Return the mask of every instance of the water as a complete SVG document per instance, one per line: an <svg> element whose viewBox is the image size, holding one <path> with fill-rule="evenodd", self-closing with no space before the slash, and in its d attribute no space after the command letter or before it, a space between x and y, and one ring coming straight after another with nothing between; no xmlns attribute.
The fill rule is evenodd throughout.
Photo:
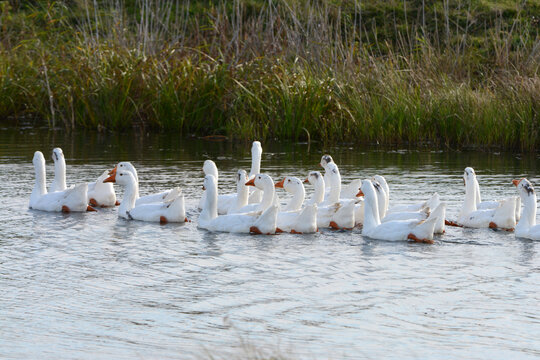
<svg viewBox="0 0 540 360"><path fill-rule="evenodd" d="M504 231L451 228L432 245L377 241L363 238L358 230L351 232L324 231L315 235L252 236L211 233L196 228L196 205L201 192L203 159L214 158L220 170L220 190L234 189L233 177L238 167L250 168L250 144L206 141L140 133L115 135L79 134L71 136L46 131L4 129L0 131L0 222L0 359L122 359L145 358L166 359L243 358L257 353L280 354L294 359L425 358L511 359L540 357L540 242L519 239ZM537 184L538 156L485 152L419 151L400 149L362 148L344 145L326 149L340 166L344 181L384 173L391 187L391 204L426 198L436 190L448 204L448 217L455 216L465 193L461 178L464 166L476 168L484 200L517 194L510 180L526 176ZM139 170L142 195L179 185L184 189L191 224L164 226L120 219L113 208L85 214L58 214L27 210L34 175L31 160L35 149L43 151L48 162L48 178L52 180L50 152L55 145L63 148L68 166L68 184L92 180L119 161L131 160ZM262 169L276 179L286 175L305 176L309 170L317 169L322 151L319 144L264 144ZM121 199L121 187L115 187Z"/></svg>

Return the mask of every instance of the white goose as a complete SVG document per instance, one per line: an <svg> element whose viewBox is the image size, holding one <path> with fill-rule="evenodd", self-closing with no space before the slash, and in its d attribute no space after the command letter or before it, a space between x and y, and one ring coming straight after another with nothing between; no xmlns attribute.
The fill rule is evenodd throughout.
<svg viewBox="0 0 540 360"><path fill-rule="evenodd" d="M168 201L174 198L178 195L178 189L174 188L163 192L152 194L140 197L139 194L139 181L138 174L134 166L129 162L119 162L109 173L110 176L115 175L118 171L122 170L131 172L136 182L135 206L144 205L142 204L158 203Z"/></svg>
<svg viewBox="0 0 540 360"><path fill-rule="evenodd" d="M329 176L329 170L335 172L336 170L339 176L340 185L341 189L339 193L339 197L343 199L356 199L356 196L361 185L361 179L355 179L350 182L347 186L341 186L341 178L337 164L333 160L331 156L327 154L322 156L321 161L319 165L325 169L324 179L328 189L326 194L327 196L332 187L331 182ZM333 163L333 166L328 166Z"/></svg>
<svg viewBox="0 0 540 360"><path fill-rule="evenodd" d="M245 170L238 170L237 175L237 190L236 197L234 203L230 206L228 211L232 213L236 212L248 204L249 192L249 188L246 184L249 180L249 179ZM219 199L219 194L217 198ZM219 210L218 213L219 215Z"/></svg>
<svg viewBox="0 0 540 360"><path fill-rule="evenodd" d="M438 193L434 193L431 198L425 201L411 204L403 205L399 205L389 208L390 189L386 180L383 176L376 175L372 178L381 185L385 193L385 202L384 209L382 213L381 219L390 214L395 213L420 213L432 210L436 208L440 202L440 197Z"/></svg>
<svg viewBox="0 0 540 360"><path fill-rule="evenodd" d="M227 214L230 210L236 203L236 199L237 195L235 192L230 194L224 194L218 195L218 214ZM213 175L218 183L219 179L218 171L217 167L214 161L210 160L205 160L203 164L203 171L205 175ZM204 192L199 201L199 209L203 208L206 201L206 192Z"/></svg>
<svg viewBox="0 0 540 360"><path fill-rule="evenodd" d="M253 141L251 152L252 154L252 161L250 173L248 180L254 178L254 176L260 172L262 149L261 145L259 141ZM218 214L226 214L230 212L232 213L236 203L236 193L232 193L230 194L222 194L218 195ZM205 160L203 167L203 171L205 175L213 175L219 183L219 178L218 169L214 161L210 160ZM249 190L250 192L248 199L248 204L260 203L262 199L262 191L256 188L253 190ZM204 205L206 193L203 193L202 197L200 198L198 208L202 209Z"/></svg>
<svg viewBox="0 0 540 360"><path fill-rule="evenodd" d="M46 184L45 159L43 155L40 151L36 151L33 158L33 163L35 170L35 174L36 178L34 187L30 197L29 208L38 210L54 212L74 212L97 211L87 204L87 189L88 187L86 183L80 184L68 189L47 193Z"/></svg>
<svg viewBox="0 0 540 360"><path fill-rule="evenodd" d="M66 190L67 187L66 182L66 167L65 158L63 152L61 148L54 148L52 152L52 159L54 163L54 177L53 181L50 185L49 192L53 192Z"/></svg>
<svg viewBox="0 0 540 360"><path fill-rule="evenodd" d="M88 183L88 189L87 193L88 199L88 203L93 206L108 207L119 205L116 200L116 195L112 184L103 183L103 180L108 177L108 172L106 170L96 181ZM66 190L66 164L64 155L61 148L55 148L52 152L52 158L54 162L54 179L50 186L50 192L61 191Z"/></svg>
<svg viewBox="0 0 540 360"><path fill-rule="evenodd" d="M526 179L524 178L520 180L513 180L513 184L516 186L524 207L522 216L521 217L515 228L515 237L526 238L534 240L540 240L540 225L536 225L537 199L533 185Z"/></svg>
<svg viewBox="0 0 540 360"><path fill-rule="evenodd" d="M475 191L475 195L476 205L478 210L487 209L493 209L497 208L501 205L501 201L482 201L481 196L479 184L476 174L473 168L470 168L474 175ZM516 203L515 216L517 222L520 218L521 202L521 197L516 197Z"/></svg>
<svg viewBox="0 0 540 360"><path fill-rule="evenodd" d="M117 183L125 187L124 197L118 209L118 213L120 217L131 220L131 219L150 222L159 222L163 224L170 222L187 222L184 200L184 197L179 187L174 189L169 193L170 200L168 199L162 203L150 203L137 205L136 203L138 192L138 183L133 173L128 170L117 170L103 182L107 183Z"/></svg>
<svg viewBox="0 0 540 360"><path fill-rule="evenodd" d="M339 201L329 205L323 203L325 188L325 182L323 176L317 171L311 171L304 182L308 182L313 185L315 191L311 199L308 200L306 204L318 204L317 215L317 224L319 228L331 227L335 229L352 229L355 225L355 204L353 200L345 201L341 202Z"/></svg>
<svg viewBox="0 0 540 360"><path fill-rule="evenodd" d="M255 214L260 214L270 207L272 205L276 205L277 198L275 192L274 183L271 177L266 174L257 174L254 178L250 179L245 185L250 186L254 186L258 189L262 191L263 195L262 201L260 203L256 203L248 204L239 209L236 209L229 212L229 214L233 214L246 213L254 215Z"/></svg>
<svg viewBox="0 0 540 360"><path fill-rule="evenodd" d="M261 143L258 141L253 141L251 151L252 157L252 161L251 168L249 176L250 179L254 178L257 174L261 173L261 169L262 149ZM255 188L254 191L250 192L248 203L258 203L262 201L262 197L263 195L261 190Z"/></svg>
<svg viewBox="0 0 540 360"><path fill-rule="evenodd" d="M476 185L474 180L475 176L473 168L467 167L464 172L463 178L465 183L465 199L459 215L458 223L465 227L480 228L500 228L508 230L513 230L516 225L515 214L516 198L512 197L502 200L497 208L493 209L486 209L478 210L476 204Z"/></svg>
<svg viewBox="0 0 540 360"><path fill-rule="evenodd" d="M278 213L277 222L278 231L295 233L297 234L314 233L318 231L317 222L317 204L310 204L302 209L302 205L305 197L305 190L302 181L295 177L287 177L275 184L275 188L282 188L289 193L293 195L292 196L284 211Z"/></svg>
<svg viewBox="0 0 540 360"><path fill-rule="evenodd" d="M430 199L420 204L406 205L401 208L410 210L398 211L393 208L388 211L389 197L389 187L385 177L378 175L374 175L373 180L378 195L383 195L378 199L379 203L379 215L382 223L383 222L398 220L418 220L418 221L427 219L431 211L435 209L440 203L440 198L438 193L434 193ZM445 219L439 219L435 227L434 234L441 234L445 232ZM410 209L419 207L420 209L415 211ZM377 184L381 186L377 188ZM381 208L381 201L383 205Z"/></svg>
<svg viewBox="0 0 540 360"><path fill-rule="evenodd" d="M305 196L305 189L303 184L301 180L296 177L286 177L280 181L275 184L275 188L281 188L293 195L285 207L284 211L297 211L301 209L304 202Z"/></svg>
<svg viewBox="0 0 540 360"><path fill-rule="evenodd" d="M376 191L371 180L366 179L362 181L361 190L364 195L365 207L364 223L362 230L362 235L375 239L386 240L412 240L418 242L433 243L434 226L440 217L444 218L446 205L442 203L433 211L426 221L408 220L398 220L381 223L379 218L378 201Z"/></svg>
<svg viewBox="0 0 540 360"><path fill-rule="evenodd" d="M274 205L270 205L261 215L257 217L244 214L231 214L218 216L217 209L217 183L214 175L206 175L204 179L203 187L207 193L204 206L199 218L198 227L212 231L217 231L237 233L274 234L275 234L278 208Z"/></svg>

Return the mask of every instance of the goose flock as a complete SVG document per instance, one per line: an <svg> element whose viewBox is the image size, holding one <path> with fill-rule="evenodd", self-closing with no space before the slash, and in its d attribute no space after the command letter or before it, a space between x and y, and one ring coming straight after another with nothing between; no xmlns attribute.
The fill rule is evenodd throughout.
<svg viewBox="0 0 540 360"><path fill-rule="evenodd" d="M388 240L406 240L433 244L434 234L444 234L446 225L475 228L496 228L514 232L516 236L540 241L540 225L536 225L536 196L533 186L527 179L513 180L519 196L513 196L497 201L482 201L478 181L473 168L467 167L464 171L465 197L458 218L453 221L446 219L446 205L436 192L427 200L415 204L390 207L390 187L383 176L376 175L369 179L356 179L342 186L339 168L330 155L323 155L319 164L324 170L324 175L317 171L310 171L304 180L290 175L275 183L270 176L261 172L262 148L260 142L254 141L252 147L252 163L249 175L245 170L238 170L236 178L236 192L228 194L218 194L218 168L212 160L205 160L203 166L203 192L198 205L200 211L197 226L208 231L259 234L274 234L284 232L296 234L306 234L318 232L322 228L349 230L360 227L362 235L373 239ZM47 192L46 184L45 159L40 150L35 152L33 160L35 171L35 183L29 202L30 209L54 212L75 212L96 211L97 207L118 207L118 216L125 219L164 223L173 222L188 222L182 189L178 187L159 193L139 196L139 177L134 166L129 162L120 162L112 170L103 172L95 182L66 186L66 164L63 152L59 147L51 151L54 164L54 179ZM281 204L276 189L282 189L292 196L286 205ZM113 183L125 186L124 198L118 203ZM313 195L307 200L304 184L310 184L314 189Z"/></svg>

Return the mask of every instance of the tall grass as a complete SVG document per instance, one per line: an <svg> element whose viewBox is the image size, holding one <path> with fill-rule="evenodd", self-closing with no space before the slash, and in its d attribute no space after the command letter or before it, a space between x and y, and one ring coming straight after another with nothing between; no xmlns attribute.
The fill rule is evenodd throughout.
<svg viewBox="0 0 540 360"><path fill-rule="evenodd" d="M490 2L482 0L463 2L386 1L236 0L231 2L142 0L132 2L117 0L79 0L29 4L0 1L0 119L18 119L24 115L47 120L49 125L75 129L79 127L114 130L137 126L201 135L222 134L235 138L253 138L314 139L329 142L423 143L451 147L475 145L532 150L539 144L540 80L538 73L540 60L539 0Z"/></svg>

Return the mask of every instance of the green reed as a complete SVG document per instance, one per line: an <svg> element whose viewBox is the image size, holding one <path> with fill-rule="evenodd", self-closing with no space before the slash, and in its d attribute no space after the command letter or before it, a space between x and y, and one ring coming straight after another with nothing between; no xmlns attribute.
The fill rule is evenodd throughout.
<svg viewBox="0 0 540 360"><path fill-rule="evenodd" d="M428 144L447 147L486 146L532 150L538 145L540 90L539 66L540 38L537 30L540 1L490 3L482 1L455 4L445 1L429 3L409 1L344 1L326 2L290 0L284 2L239 0L217 4L203 1L183 2L140 0L132 3L104 0L22 5L17 2L0 1L0 120L15 122L24 117L46 120L51 127L82 128L117 131L135 126L201 136L218 135L247 139L255 138L306 139L330 142L377 142L383 144Z"/></svg>

